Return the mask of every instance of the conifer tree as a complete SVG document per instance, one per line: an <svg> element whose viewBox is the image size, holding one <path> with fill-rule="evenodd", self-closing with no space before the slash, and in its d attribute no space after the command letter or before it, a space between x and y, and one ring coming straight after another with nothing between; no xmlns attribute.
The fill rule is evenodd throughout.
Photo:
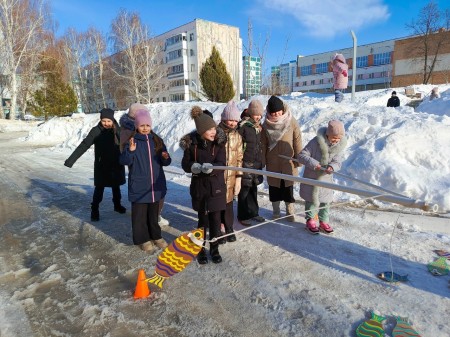
<svg viewBox="0 0 450 337"><path fill-rule="evenodd" d="M230 75L227 71L226 66L219 53L215 47L213 47L211 55L202 66L200 73L200 79L204 94L211 101L215 102L226 103L234 97L234 93L233 82Z"/></svg>
<svg viewBox="0 0 450 337"><path fill-rule="evenodd" d="M39 89L34 92L33 99L31 105L34 110L34 115L39 116L44 116L47 121L48 116L62 116L77 110L77 99L74 91L70 85L63 80L61 68L55 60L50 59L42 62L41 61L40 70L43 71L44 85Z"/></svg>

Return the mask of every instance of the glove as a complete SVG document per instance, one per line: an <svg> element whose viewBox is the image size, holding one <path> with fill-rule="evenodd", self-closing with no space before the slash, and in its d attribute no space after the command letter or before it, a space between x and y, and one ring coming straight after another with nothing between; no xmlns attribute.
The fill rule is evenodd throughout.
<svg viewBox="0 0 450 337"><path fill-rule="evenodd" d="M241 189L241 177L237 177L239 178L236 178L235 183L234 190L234 194L236 197L239 193Z"/></svg>
<svg viewBox="0 0 450 337"><path fill-rule="evenodd" d="M344 77L348 77L346 76L348 75L346 70L345 69L342 73Z"/></svg>
<svg viewBox="0 0 450 337"><path fill-rule="evenodd" d="M73 163L72 163L67 160L64 162L64 166L71 168L73 165Z"/></svg>
<svg viewBox="0 0 450 337"><path fill-rule="evenodd" d="M332 174L333 172L334 171L332 166L328 165L326 168L325 172L328 174Z"/></svg>
<svg viewBox="0 0 450 337"><path fill-rule="evenodd" d="M201 173L202 169L202 165L198 163L194 163L191 167L191 171L193 174L197 174Z"/></svg>
<svg viewBox="0 0 450 337"><path fill-rule="evenodd" d="M201 171L206 174L208 174L212 173L213 169L213 165L210 163L204 163L201 168Z"/></svg>

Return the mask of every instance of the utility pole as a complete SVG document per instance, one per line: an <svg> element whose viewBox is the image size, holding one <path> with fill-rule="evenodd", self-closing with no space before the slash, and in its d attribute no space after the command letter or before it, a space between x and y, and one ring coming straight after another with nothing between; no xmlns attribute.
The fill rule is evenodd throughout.
<svg viewBox="0 0 450 337"><path fill-rule="evenodd" d="M356 85L357 74L356 73L356 68L357 48L357 39L352 29L351 33L353 41L353 53L352 72L352 88L351 101L354 102L355 91Z"/></svg>

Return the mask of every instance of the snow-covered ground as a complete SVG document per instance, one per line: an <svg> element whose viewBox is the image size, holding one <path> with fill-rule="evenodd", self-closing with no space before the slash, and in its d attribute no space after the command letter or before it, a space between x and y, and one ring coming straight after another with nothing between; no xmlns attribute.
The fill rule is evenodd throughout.
<svg viewBox="0 0 450 337"><path fill-rule="evenodd" d="M106 191L100 211L101 222L89 222L89 209L93 188L93 150L89 151L70 169L62 165L64 161L100 118L98 114L56 118L44 123L0 120L0 336L138 336L147 335L170 336L353 336L357 326L376 311L387 318L384 324L387 335L392 335L396 315L409 317L416 329L424 336L449 336L450 295L449 276L432 276L426 266L437 257L433 249L450 249L450 86L442 85L440 99L429 102L427 97L416 111L406 105L409 101L401 87L396 89L402 105L397 109L384 107L392 89L356 93L354 103L348 93L341 104L335 103L332 96L309 93L284 96L301 126L304 146L331 118L344 121L349 143L341 173L439 207L438 213L431 215L419 210L373 200L361 200L358 196L335 191L336 203L331 213L335 234L312 236L304 230L303 204L297 203L297 223L290 223L282 220L244 229L236 221L237 241L220 246L223 263L200 266L194 261L185 270L166 281L162 291L151 286L152 294L148 299L135 301L132 297L138 269L143 268L148 276L152 275L158 253L148 255L132 245L130 214L121 215L113 212L110 190ZM196 226L196 213L190 208L189 179L179 167L182 153L178 145L180 137L195 128L188 111L196 103L157 103L150 105L155 131L163 137L174 161L166 170L169 189L163 214L172 224L163 228L163 236L169 241ZM392 270L409 278L407 283L391 284L377 279L376 273ZM261 215L270 218L271 208L265 183L260 189ZM224 104L201 102L200 106L211 111L218 122ZM336 183L357 188L367 188L347 179L335 177ZM428 94L433 86L416 86L416 91ZM270 97L258 96L264 106ZM248 105L247 101L239 103L241 110ZM117 121L125 111L115 113ZM126 185L121 189L126 201Z"/></svg>

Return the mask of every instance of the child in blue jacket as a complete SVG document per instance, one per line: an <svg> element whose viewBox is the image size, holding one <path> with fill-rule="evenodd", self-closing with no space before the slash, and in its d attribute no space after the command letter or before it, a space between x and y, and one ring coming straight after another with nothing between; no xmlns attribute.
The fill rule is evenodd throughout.
<svg viewBox="0 0 450 337"><path fill-rule="evenodd" d="M152 131L152 121L149 112L144 110L139 110L136 114L135 119L136 133L125 146L124 150L120 157L121 164L128 165L128 198L132 205L132 221L133 241L135 245L139 245L142 250L152 252L156 249L155 246L162 249L167 247L167 242L161 237L161 228L158 223L158 215L159 201L165 197L167 191L166 182L163 166L167 166L171 164L171 159L161 138Z"/></svg>

